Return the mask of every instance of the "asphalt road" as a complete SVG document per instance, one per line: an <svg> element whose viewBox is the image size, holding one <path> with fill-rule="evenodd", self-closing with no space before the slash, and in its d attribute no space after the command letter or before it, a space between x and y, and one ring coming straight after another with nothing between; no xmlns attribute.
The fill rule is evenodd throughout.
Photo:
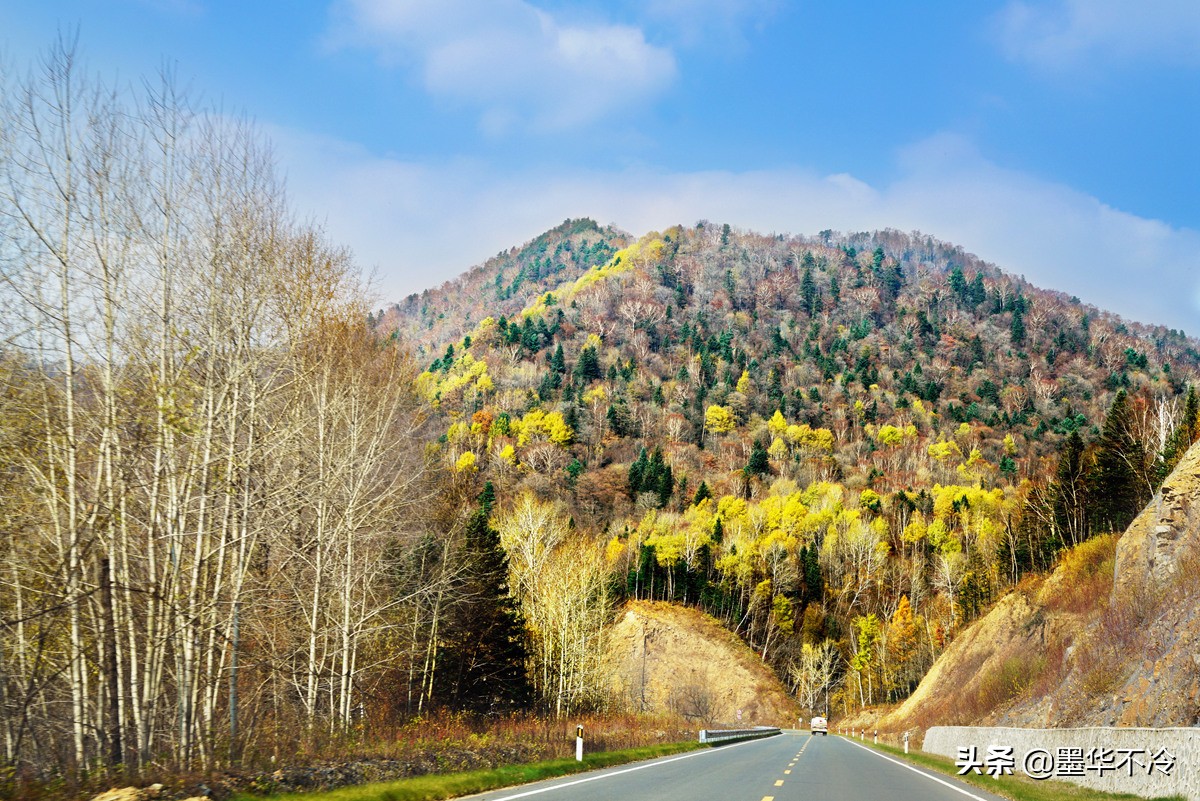
<svg viewBox="0 0 1200 801"><path fill-rule="evenodd" d="M523 799L534 801L807 801L861 801L866 798L903 801L1005 801L945 776L915 768L842 737L814 737L806 733L786 733L765 739L690 752L686 754L471 796L472 801L503 801Z"/></svg>

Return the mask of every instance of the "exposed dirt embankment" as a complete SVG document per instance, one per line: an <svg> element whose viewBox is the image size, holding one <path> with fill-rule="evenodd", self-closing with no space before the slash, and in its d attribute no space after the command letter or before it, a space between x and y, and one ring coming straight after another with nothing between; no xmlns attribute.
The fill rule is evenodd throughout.
<svg viewBox="0 0 1200 801"><path fill-rule="evenodd" d="M1067 553L1049 578L1023 582L956 638L906 702L880 720L880 730L923 729L933 725L998 725L1051 727L1102 725L1163 727L1196 725L1200 716L1200 444L1190 450L1163 487L1119 540L1096 538Z"/></svg>
<svg viewBox="0 0 1200 801"><path fill-rule="evenodd" d="M709 616L697 610L666 603L641 601L628 604L610 632L610 659L612 688L635 711L674 711L696 721L700 727L724 724L794 726L800 710L772 671L742 641Z"/></svg>

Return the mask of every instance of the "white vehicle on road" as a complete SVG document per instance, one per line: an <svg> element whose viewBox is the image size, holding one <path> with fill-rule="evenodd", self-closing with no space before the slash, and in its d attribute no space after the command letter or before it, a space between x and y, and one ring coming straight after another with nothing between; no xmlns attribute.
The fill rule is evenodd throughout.
<svg viewBox="0 0 1200 801"><path fill-rule="evenodd" d="M811 734L814 736L818 734L826 736L828 735L828 724L826 718L818 715L811 719L810 724Z"/></svg>

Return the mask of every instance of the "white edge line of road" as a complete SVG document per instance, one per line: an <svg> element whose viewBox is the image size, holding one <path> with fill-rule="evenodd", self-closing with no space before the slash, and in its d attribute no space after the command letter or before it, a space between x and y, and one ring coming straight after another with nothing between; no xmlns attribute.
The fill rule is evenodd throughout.
<svg viewBox="0 0 1200 801"><path fill-rule="evenodd" d="M848 742L872 754L916 773L932 781L936 782L977 801L989 801L981 796L972 793L952 783L932 775L911 765L881 753L856 742L852 738L842 737Z"/></svg>
<svg viewBox="0 0 1200 801"><path fill-rule="evenodd" d="M511 795L497 796L489 801L508 801L535 795L641 770L695 757L727 750L770 738L757 738L741 743L734 743L722 746L718 749L712 748L704 749L670 758L656 760L632 767L574 780L551 786L523 792Z"/></svg>

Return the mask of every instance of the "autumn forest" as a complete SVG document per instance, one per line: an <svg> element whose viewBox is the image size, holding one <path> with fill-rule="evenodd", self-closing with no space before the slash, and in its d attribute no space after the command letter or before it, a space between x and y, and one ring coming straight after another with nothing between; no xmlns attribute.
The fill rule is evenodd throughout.
<svg viewBox="0 0 1200 801"><path fill-rule="evenodd" d="M269 149L252 125L196 107L167 75L131 98L85 73L62 45L29 78L0 78L0 770L50 777L114 768L200 770L283 758L302 737L351 737L423 716L452 713L491 719L523 713L549 719L632 710L630 697L605 670L605 632L626 600L659 600L703 609L750 646L806 708L839 712L905 698L956 633L1027 574L1049 571L1064 549L1128 525L1200 432L1199 345L1180 331L1132 322L1035 285L920 232L760 234L705 220L638 235L575 218L433 289L378 308L350 254L290 211Z"/></svg>

